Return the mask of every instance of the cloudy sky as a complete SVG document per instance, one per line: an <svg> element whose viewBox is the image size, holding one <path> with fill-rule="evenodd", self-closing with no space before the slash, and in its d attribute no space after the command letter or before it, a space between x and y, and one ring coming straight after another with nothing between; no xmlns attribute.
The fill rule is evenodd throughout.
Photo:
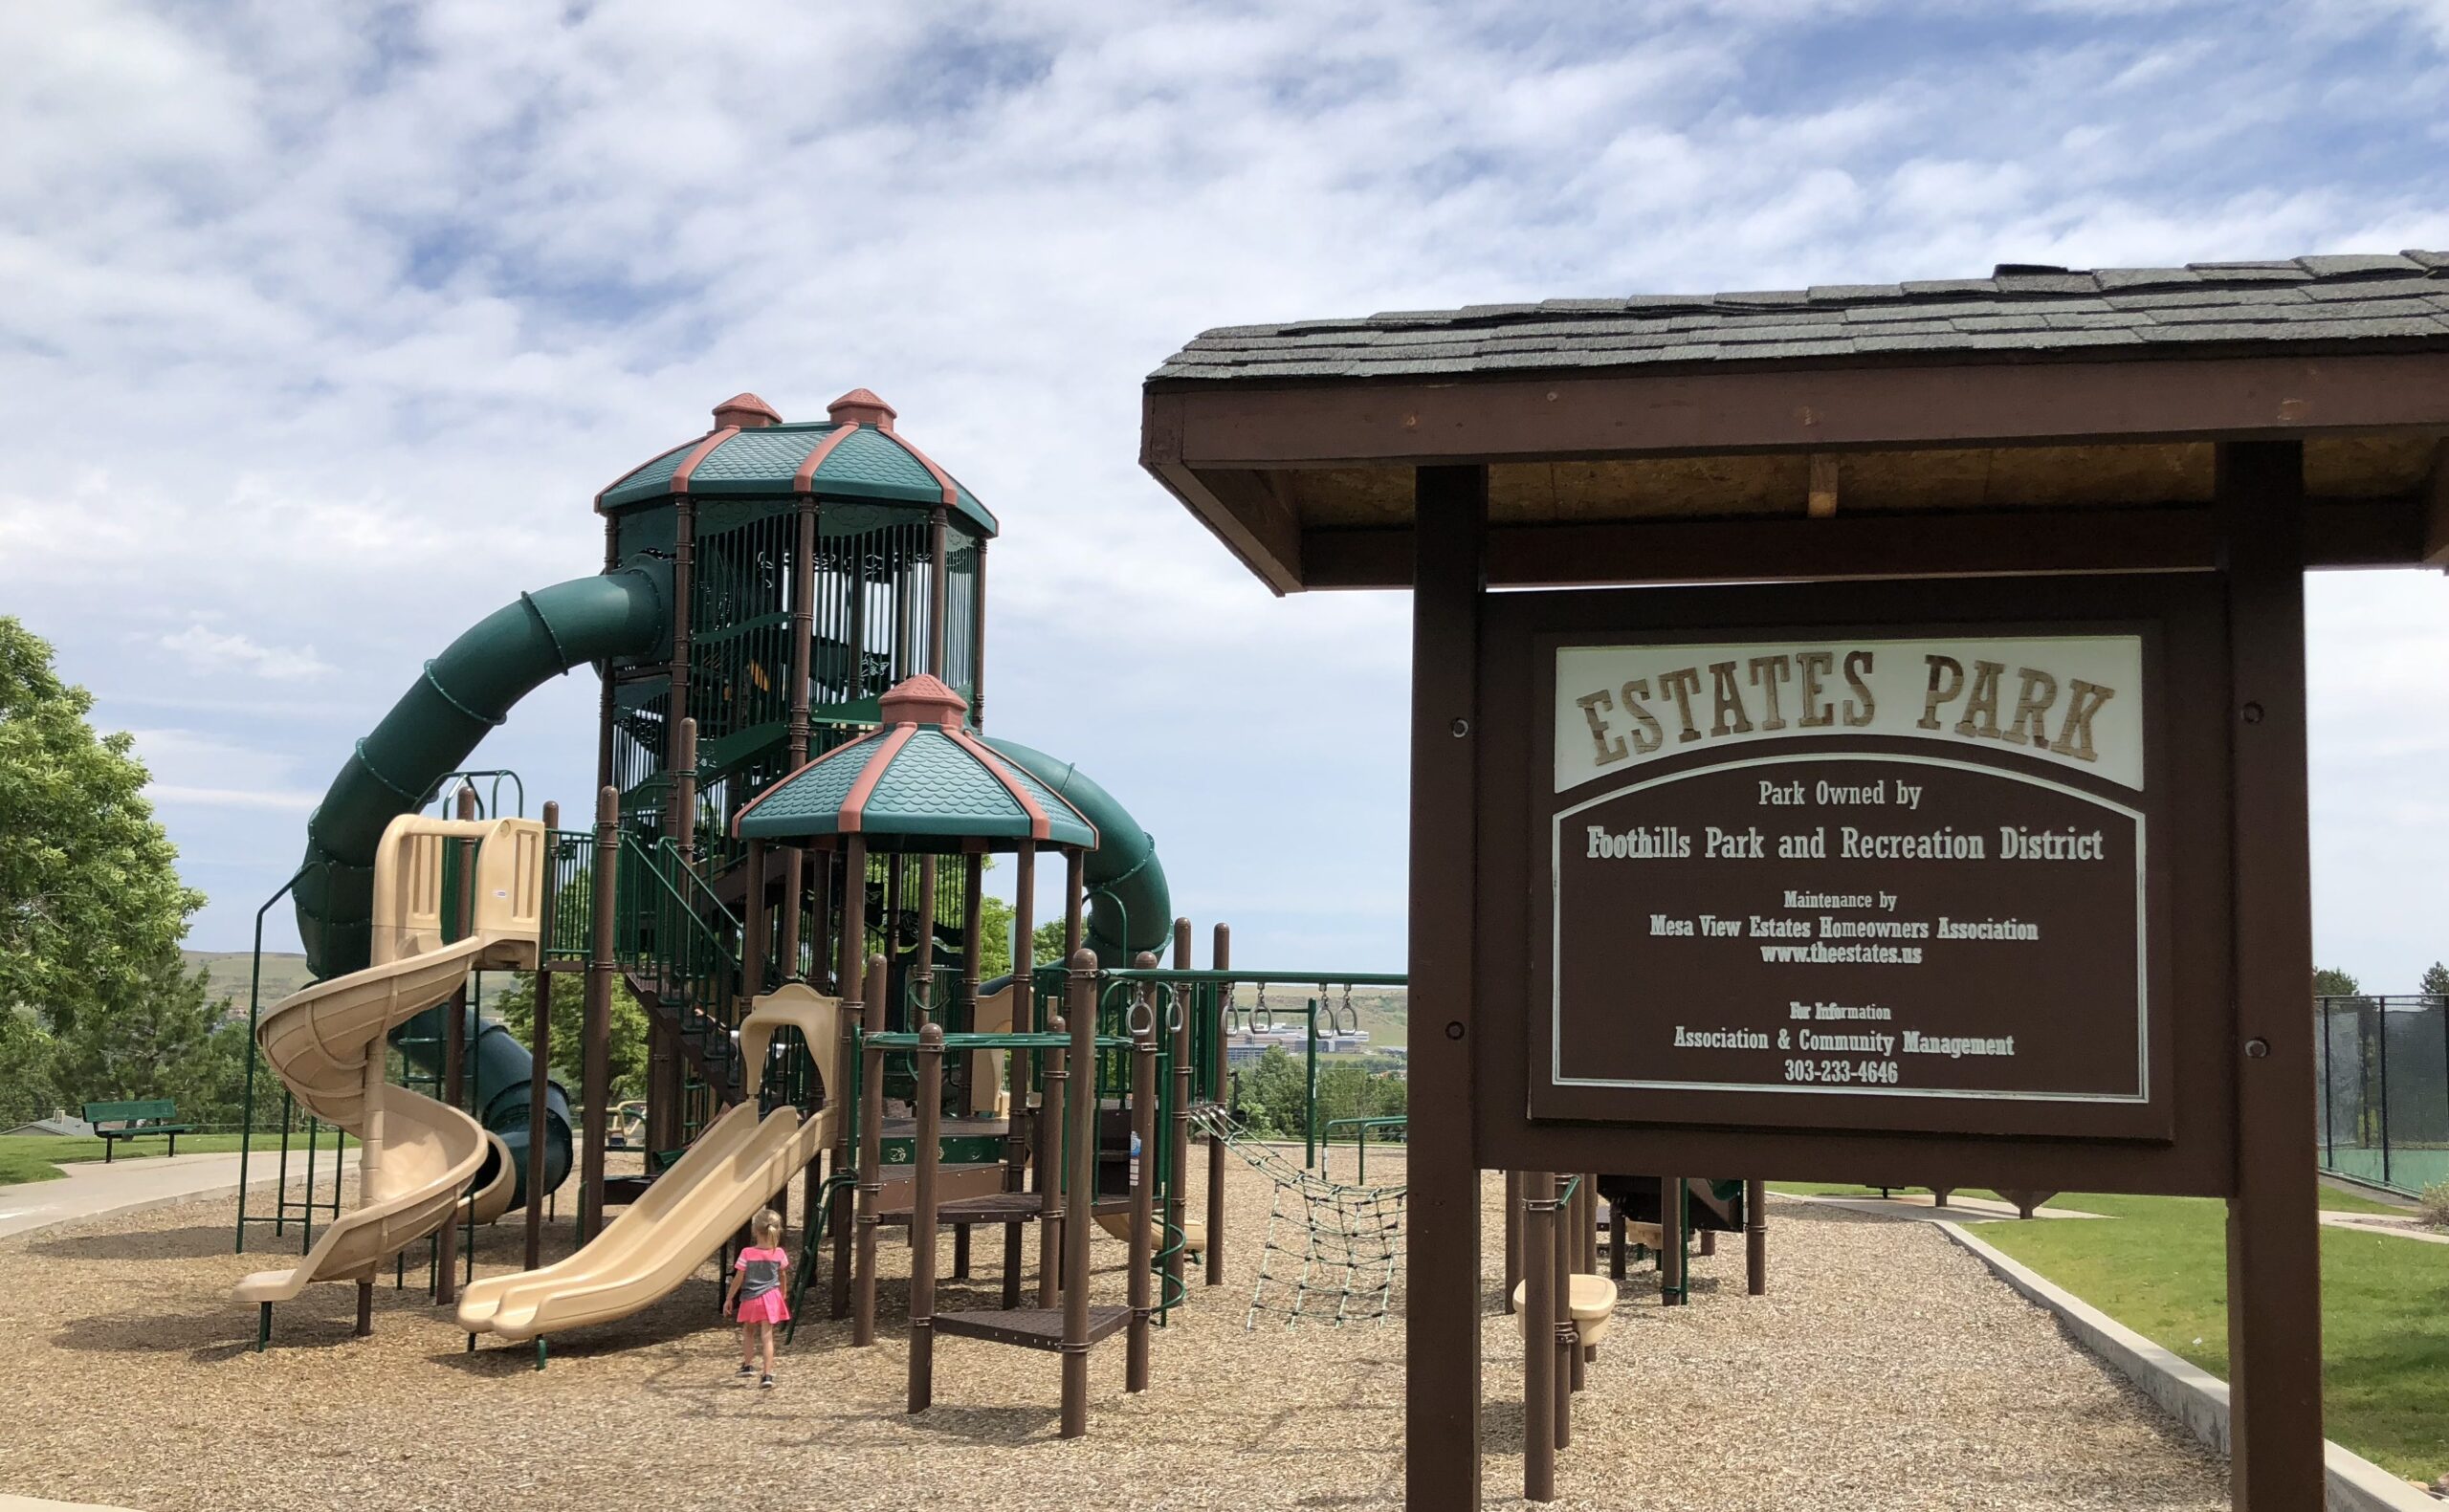
<svg viewBox="0 0 2449 1512"><path fill-rule="evenodd" d="M2000 260L2107 266L2449 246L2449 0L1571 3L908 5L137 5L0 8L0 606L52 639L108 727L134 730L189 880L211 895L192 943L244 949L255 909L298 861L307 813L351 746L452 635L500 603L599 563L591 493L639 459L703 429L712 404L745 387L799 419L858 384L896 404L906 430L1002 515L990 605L992 728L1080 761L1157 834L1182 912L1234 922L1241 962L1400 968L1403 886L1403 596L1270 598L1136 467L1137 380L1186 337L1214 324L1482 301L1977 275ZM2449 749L2449 589L2433 574L2318 579L2312 587L2317 923L2321 957L2401 991L2449 944L2438 880L2449 835L2438 777ZM573 805L591 781L592 683L577 677L534 694L483 752ZM1294 826L1272 841L1253 822L1261 803ZM267 943L295 948L284 909Z"/></svg>

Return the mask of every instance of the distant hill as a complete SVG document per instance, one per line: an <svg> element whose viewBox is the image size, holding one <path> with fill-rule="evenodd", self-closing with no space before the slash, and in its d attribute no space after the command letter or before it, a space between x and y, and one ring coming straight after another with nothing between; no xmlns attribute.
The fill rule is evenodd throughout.
<svg viewBox="0 0 2449 1512"><path fill-rule="evenodd" d="M189 969L201 967L207 972L209 997L230 999L235 1013L243 1017L248 1005L253 955L249 952L182 952ZM314 981L302 953L267 953L263 956L259 1004L267 1007ZM487 1005L511 985L511 975L503 972L486 973L482 1002Z"/></svg>

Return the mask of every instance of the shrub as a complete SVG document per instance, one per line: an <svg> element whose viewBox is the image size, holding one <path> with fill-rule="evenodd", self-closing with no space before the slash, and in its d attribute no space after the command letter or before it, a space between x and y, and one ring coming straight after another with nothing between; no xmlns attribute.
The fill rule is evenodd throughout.
<svg viewBox="0 0 2449 1512"><path fill-rule="evenodd" d="M2417 1199L2416 1206L2418 1215L2427 1226L2437 1229L2449 1229L2449 1180L2431 1184L2424 1188Z"/></svg>

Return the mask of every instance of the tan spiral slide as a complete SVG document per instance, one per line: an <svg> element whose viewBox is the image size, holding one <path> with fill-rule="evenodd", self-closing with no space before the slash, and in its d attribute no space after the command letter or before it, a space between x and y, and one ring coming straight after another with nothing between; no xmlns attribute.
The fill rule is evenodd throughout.
<svg viewBox="0 0 2449 1512"><path fill-rule="evenodd" d="M480 1279L464 1291L456 1315L461 1327L516 1342L622 1318L651 1304L675 1289L798 1173L833 1145L840 1114L841 1004L803 984L789 984L755 1000L739 1027L739 1045L745 1076L742 1100L711 1124L674 1165L652 1182L642 1198L615 1216L591 1243L555 1264L532 1272ZM796 1029L814 1055L827 1107L805 1121L789 1106L760 1116L756 1099L773 1035L783 1027Z"/></svg>
<svg viewBox="0 0 2449 1512"><path fill-rule="evenodd" d="M452 1219L486 1156L491 1136L468 1114L385 1079L386 1036L399 1023L450 998L474 968L534 969L538 961L545 842L542 824L530 820L448 821L409 815L393 820L381 840L375 865L372 966L317 983L273 1006L258 1023L257 1040L269 1064L307 1112L356 1136L360 1149L359 1206L333 1220L297 1267L249 1275L233 1288L237 1300L267 1304L294 1298L314 1282L369 1280L383 1261ZM465 938L444 944L444 856L447 844L474 841L473 926ZM496 1194L476 1194L479 1218Z"/></svg>

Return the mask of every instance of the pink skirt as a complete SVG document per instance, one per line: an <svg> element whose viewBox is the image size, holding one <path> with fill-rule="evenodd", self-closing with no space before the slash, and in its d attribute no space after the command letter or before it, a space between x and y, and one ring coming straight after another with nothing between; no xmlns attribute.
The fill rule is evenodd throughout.
<svg viewBox="0 0 2449 1512"><path fill-rule="evenodd" d="M760 1323L776 1324L787 1322L791 1316L782 1288L778 1288L756 1298L744 1300L738 1304L737 1320L742 1324Z"/></svg>

